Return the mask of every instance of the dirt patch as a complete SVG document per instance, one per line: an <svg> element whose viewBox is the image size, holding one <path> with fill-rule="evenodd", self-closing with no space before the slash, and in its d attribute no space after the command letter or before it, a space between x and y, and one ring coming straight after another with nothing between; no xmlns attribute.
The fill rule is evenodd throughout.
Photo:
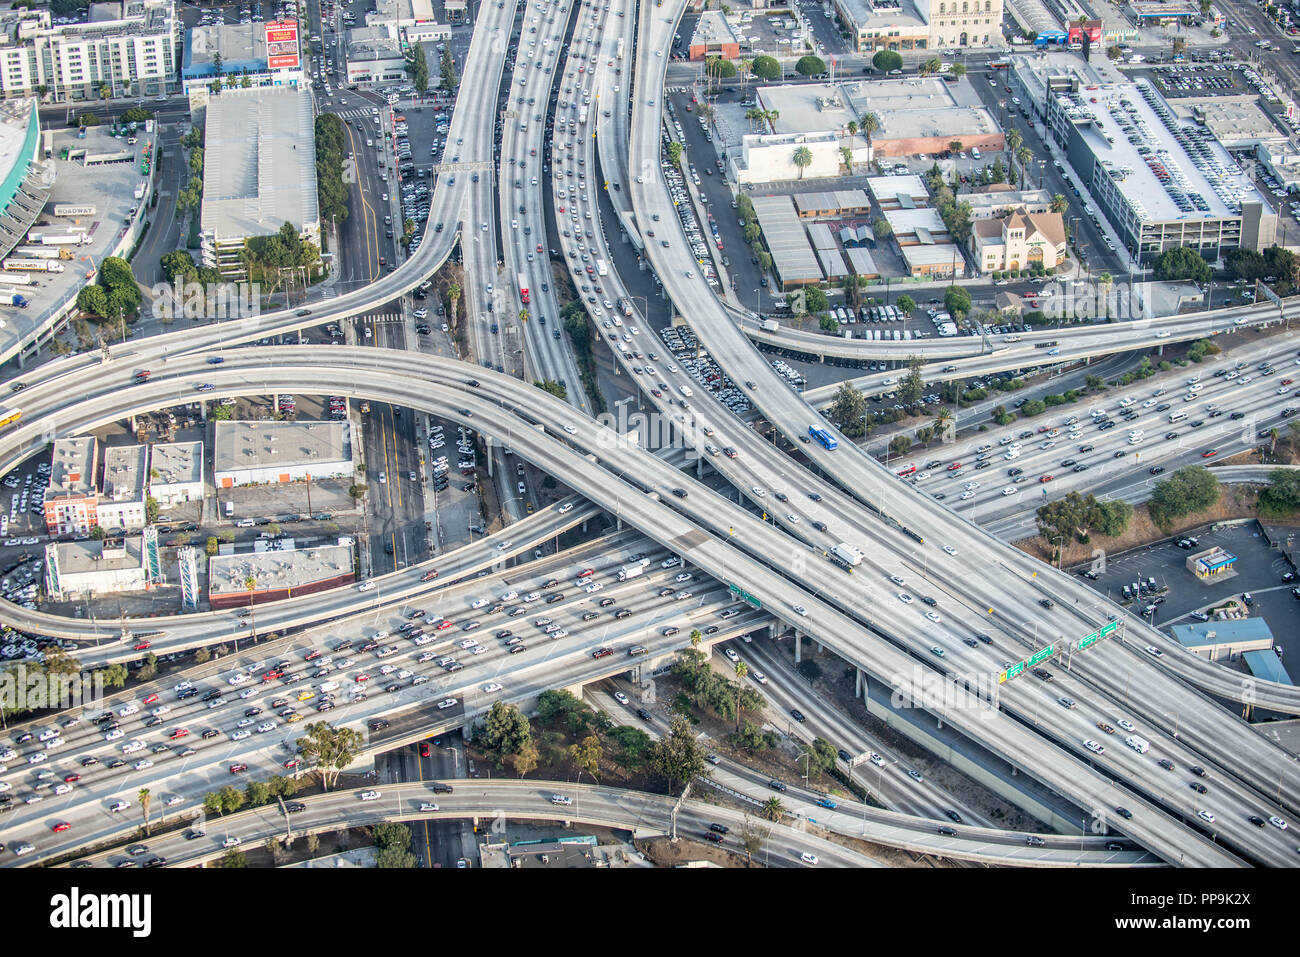
<svg viewBox="0 0 1300 957"><path fill-rule="evenodd" d="M1100 548L1109 553L1117 553L1167 539L1185 530L1220 521L1256 517L1257 487L1242 485L1223 485L1219 502L1205 511L1188 516L1176 522L1169 531L1162 530L1151 519L1146 505L1135 506L1133 516L1124 534L1113 538L1093 533L1088 544L1072 542L1065 547L1060 563L1065 568L1092 558L1095 549ZM1052 562L1055 557L1055 547L1039 536L1013 543L1024 552L1046 562ZM1234 464L1252 464L1234 460Z"/></svg>
<svg viewBox="0 0 1300 957"><path fill-rule="evenodd" d="M266 845L237 848L243 854L248 868L274 868L346 851L370 847L374 844L371 831L367 826L347 829L317 832L318 846L314 852L309 849L308 836L296 831L292 843L286 848L281 844L281 850L273 850ZM219 860L205 866L220 867ZM281 834L277 836L282 843L285 835Z"/></svg>
<svg viewBox="0 0 1300 957"><path fill-rule="evenodd" d="M634 846L658 867L677 867L690 862L706 861L720 867L735 868L762 867L761 859L750 863L743 852L737 852L707 842L681 838L674 844L667 836L636 841Z"/></svg>

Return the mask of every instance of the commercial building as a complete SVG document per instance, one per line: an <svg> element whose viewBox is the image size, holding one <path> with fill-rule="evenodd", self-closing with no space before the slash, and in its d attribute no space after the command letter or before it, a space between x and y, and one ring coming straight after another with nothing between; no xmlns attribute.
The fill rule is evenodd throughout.
<svg viewBox="0 0 1300 957"><path fill-rule="evenodd" d="M912 174L868 177L867 183L879 207L883 210L915 207L927 204L929 200L929 194L924 182L920 176Z"/></svg>
<svg viewBox="0 0 1300 957"><path fill-rule="evenodd" d="M178 443L155 443L150 449L149 494L163 507L194 501L202 501L204 494L203 467L203 443L199 441Z"/></svg>
<svg viewBox="0 0 1300 957"><path fill-rule="evenodd" d="M201 211L202 264L219 269L223 276L239 279L246 271L241 256L247 238L277 233L284 223L291 223L306 241L320 244L320 226L315 171L314 119L311 93L303 88L276 87L226 90L211 99L207 107L204 165L204 192Z"/></svg>
<svg viewBox="0 0 1300 957"><path fill-rule="evenodd" d="M871 206L866 191L861 189L823 191L795 194L793 198L798 215L802 219L852 216L864 216L869 214Z"/></svg>
<svg viewBox="0 0 1300 957"><path fill-rule="evenodd" d="M1201 18L1200 5L1189 0L1129 0L1132 18L1140 25L1166 26L1179 22L1189 24Z"/></svg>
<svg viewBox="0 0 1300 957"><path fill-rule="evenodd" d="M968 203L971 208L971 219L976 220L1002 217L1018 209L1033 215L1050 212L1052 195L1048 190L1040 189L1016 190L1008 184L992 184L961 193L957 201Z"/></svg>
<svg viewBox="0 0 1300 957"><path fill-rule="evenodd" d="M965 77L953 82L931 77L903 77L878 80L854 80L834 83L760 87L756 92L758 109L778 111L772 129L774 134L833 134L853 150L856 162L867 162L882 157L945 153L953 141L960 141L962 148L999 151L1005 148L1004 134ZM875 113L880 125L872 136L869 153L848 134L848 123L857 123L868 113Z"/></svg>
<svg viewBox="0 0 1300 957"><path fill-rule="evenodd" d="M698 61L713 57L731 60L738 58L740 54L740 39L722 12L717 10L703 12L699 18L689 44L689 60Z"/></svg>
<svg viewBox="0 0 1300 957"><path fill-rule="evenodd" d="M1236 556L1220 547L1217 546L1188 556L1185 562L1186 569L1202 581L1214 580L1235 576Z"/></svg>
<svg viewBox="0 0 1300 957"><path fill-rule="evenodd" d="M842 137L830 131L808 133L748 134L743 136L739 153L732 153L731 176L740 184L764 184L796 180L839 177L845 173L842 147L849 145L855 164L865 164L869 155L866 140L860 137ZM808 150L808 165L801 167L794 160L800 150Z"/></svg>
<svg viewBox="0 0 1300 957"><path fill-rule="evenodd" d="M149 447L142 445L126 446L110 446L105 449L103 480L97 507L97 521L99 526L111 534L142 529L146 523L146 480L148 475Z"/></svg>
<svg viewBox="0 0 1300 957"><path fill-rule="evenodd" d="M293 482L303 480L353 476L350 423L343 421L220 421L215 423L214 480L218 488Z"/></svg>
<svg viewBox="0 0 1300 957"><path fill-rule="evenodd" d="M188 33L181 73L185 93L197 88L211 88L219 81L223 87L297 85L303 80L297 21L250 22L193 27Z"/></svg>
<svg viewBox="0 0 1300 957"><path fill-rule="evenodd" d="M0 17L0 90L5 98L35 95L42 87L53 100L100 100L100 90L107 87L112 97L153 95L174 91L180 34L173 0L124 0L90 3L86 23L54 25L48 8L5 11Z"/></svg>
<svg viewBox="0 0 1300 957"><path fill-rule="evenodd" d="M1264 619L1249 618L1237 620L1173 625L1170 629L1172 636L1187 650L1211 660L1235 659L1248 652L1267 651L1273 649L1274 637Z"/></svg>
<svg viewBox="0 0 1300 957"><path fill-rule="evenodd" d="M791 196L786 195L751 197L759 227L772 258L779 288L784 292L801 286L819 284L823 278L823 272L805 231L803 223L796 214Z"/></svg>
<svg viewBox="0 0 1300 957"><path fill-rule="evenodd" d="M403 80L407 78L405 58L400 40L393 37L384 26L368 26L348 30L346 35L347 53L346 59L347 79L348 84L368 84Z"/></svg>
<svg viewBox="0 0 1300 957"><path fill-rule="evenodd" d="M147 564L141 536L106 538L100 541L86 541L48 544L45 549L45 584L47 596L56 600L68 600L141 589L148 585Z"/></svg>
<svg viewBox="0 0 1300 957"><path fill-rule="evenodd" d="M356 581L351 545L331 545L301 549L270 550L214 556L209 559L208 583L210 608L214 610L258 604L331 589ZM253 580L253 588L247 587L250 576Z"/></svg>
<svg viewBox="0 0 1300 957"><path fill-rule="evenodd" d="M1254 148L1260 145L1280 147L1288 142L1288 136L1279 129L1262 106L1258 95L1218 96L1195 99L1178 98L1167 101L1178 116L1205 126L1226 149L1235 151Z"/></svg>
<svg viewBox="0 0 1300 957"><path fill-rule="evenodd" d="M45 520L50 535L88 534L98 523L98 487L96 479L97 441L93 436L57 439L53 445L51 469L44 500Z"/></svg>
<svg viewBox="0 0 1300 957"><path fill-rule="evenodd" d="M1015 58L1013 84L1040 115L1054 139L1128 251L1147 262L1168 249L1188 246L1212 262L1232 248L1260 249L1275 242L1279 217L1209 129L1176 114L1146 79L1121 83L1077 62L1062 70L1024 58Z"/></svg>
<svg viewBox="0 0 1300 957"><path fill-rule="evenodd" d="M834 6L840 20L848 30L859 53L885 49L898 51L958 48L1001 48L1004 44L1000 27L1003 10L1002 0L834 0Z"/></svg>
<svg viewBox="0 0 1300 957"><path fill-rule="evenodd" d="M959 247L952 243L932 243L901 246L900 251L909 275L916 278L948 278L959 279L965 277L965 261Z"/></svg>
<svg viewBox="0 0 1300 957"><path fill-rule="evenodd" d="M1064 220L1061 214L1048 212L1033 214L1020 209L999 219L979 219L973 222L970 246L973 259L982 272L1042 268L1057 268L1065 263L1067 256L1067 244Z"/></svg>

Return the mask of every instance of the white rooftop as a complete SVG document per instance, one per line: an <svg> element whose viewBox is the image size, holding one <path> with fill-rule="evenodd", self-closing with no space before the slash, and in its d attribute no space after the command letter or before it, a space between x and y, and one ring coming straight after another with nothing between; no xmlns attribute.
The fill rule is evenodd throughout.
<svg viewBox="0 0 1300 957"><path fill-rule="evenodd" d="M319 222L315 169L314 124L310 91L288 87L225 90L211 99L207 108L201 229L214 232L218 239L271 234L287 221L301 231Z"/></svg>

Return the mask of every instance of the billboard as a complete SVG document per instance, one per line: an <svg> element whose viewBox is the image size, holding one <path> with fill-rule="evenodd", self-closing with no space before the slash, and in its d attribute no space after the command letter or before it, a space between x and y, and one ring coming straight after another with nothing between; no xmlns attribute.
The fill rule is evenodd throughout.
<svg viewBox="0 0 1300 957"><path fill-rule="evenodd" d="M297 69L299 65L298 25L296 21L274 21L265 23L268 69Z"/></svg>

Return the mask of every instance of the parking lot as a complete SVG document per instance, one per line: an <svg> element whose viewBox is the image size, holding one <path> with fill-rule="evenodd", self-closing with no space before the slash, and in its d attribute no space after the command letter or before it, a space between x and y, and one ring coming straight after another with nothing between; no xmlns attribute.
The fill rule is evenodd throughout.
<svg viewBox="0 0 1300 957"><path fill-rule="evenodd" d="M1167 632L1170 625L1195 623L1194 614L1244 592L1252 595L1251 617L1261 617L1268 623L1284 661L1300 661L1300 604L1292 595L1293 583L1283 582L1284 575L1295 571L1281 553L1269 547L1255 522L1206 527L1107 559L1104 570L1090 585L1110 599L1125 605L1124 586L1155 578L1156 592L1143 588L1139 598L1126 604L1135 615L1154 603L1154 624ZM1186 568L1187 556L1217 546L1237 556L1234 578L1217 582L1200 582ZM1078 575L1088 570L1088 566L1071 569ZM1189 547L1179 547L1177 542L1185 538Z"/></svg>

